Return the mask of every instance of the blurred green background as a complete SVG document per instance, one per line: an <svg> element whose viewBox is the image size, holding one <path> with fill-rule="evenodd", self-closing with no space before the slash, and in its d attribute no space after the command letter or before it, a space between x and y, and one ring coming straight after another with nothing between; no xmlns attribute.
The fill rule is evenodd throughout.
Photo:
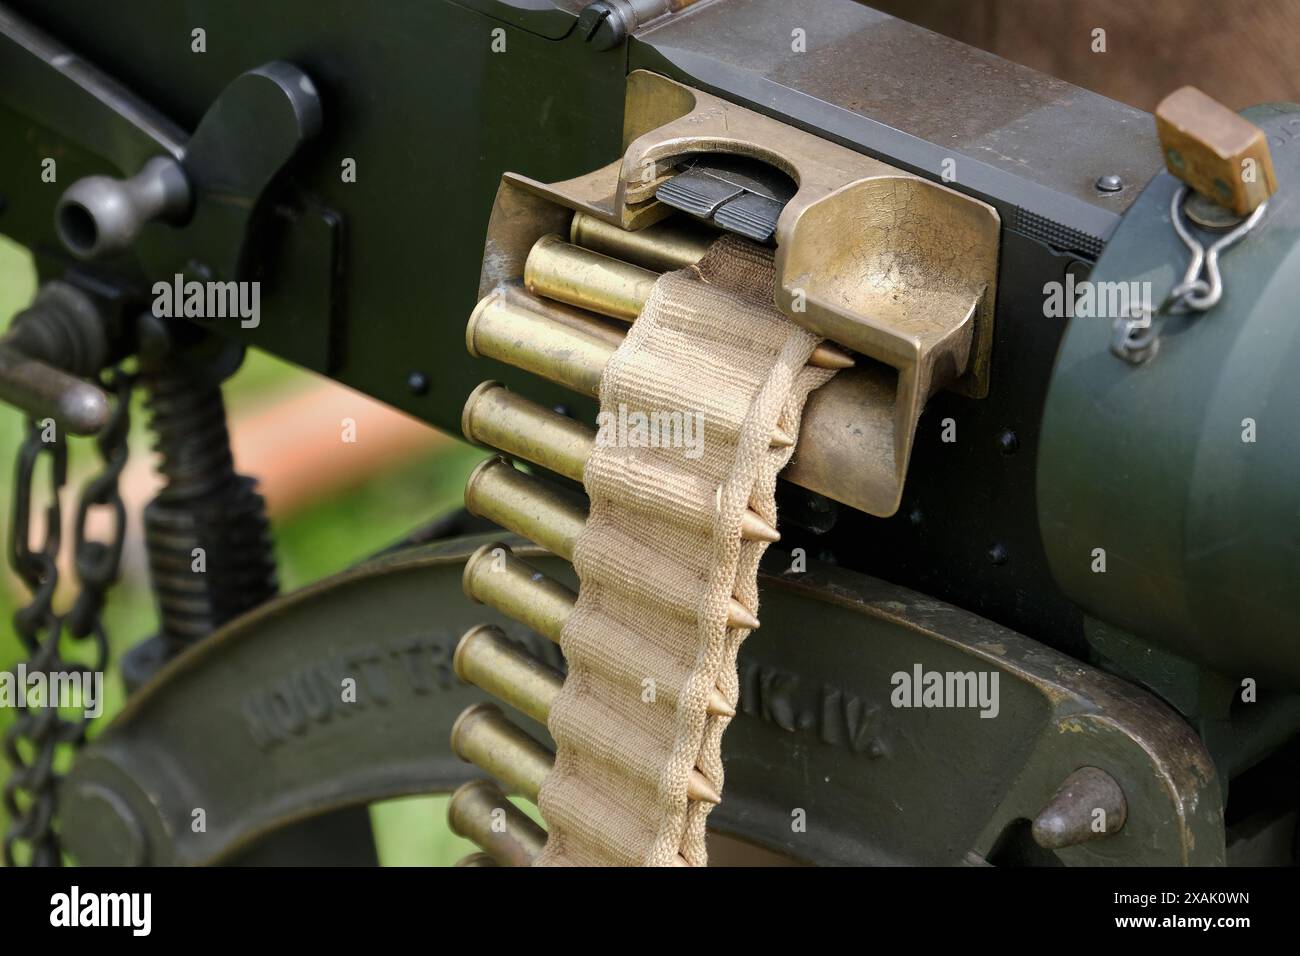
<svg viewBox="0 0 1300 956"><path fill-rule="evenodd" d="M296 513L274 526L282 592L338 571L389 544L420 523L459 505L466 476L484 453L459 443L451 443L390 468L382 468L362 485ZM381 861L384 865L448 865L476 848L450 833L446 825L446 797L421 797L390 801L371 807ZM319 380L312 374L259 353L250 353L242 369L225 387L233 431L242 412L258 410ZM114 661L133 643L155 632L157 620L145 577L124 561L124 576L111 595L105 618ZM37 283L27 250L0 236L0 330L31 300ZM23 419L17 412L0 405L0 527L8 547L14 457L23 432ZM11 624L14 609L24 603L26 593L5 562L0 577L0 669L9 669L25 656ZM63 502L66 523L80 480L97 459L88 439L73 439L70 444L70 475ZM124 695L117 668L112 664L106 674L106 708L95 729L103 727L120 706ZM132 432L132 456L152 456L138 397ZM0 707L0 735L14 719L14 710ZM9 820L0 806L0 831L8 827ZM7 765L0 759L0 779L7 773Z"/></svg>

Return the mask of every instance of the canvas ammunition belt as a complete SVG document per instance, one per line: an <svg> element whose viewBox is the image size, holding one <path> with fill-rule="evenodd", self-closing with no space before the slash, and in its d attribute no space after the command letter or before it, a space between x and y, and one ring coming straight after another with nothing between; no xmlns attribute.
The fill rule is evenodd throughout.
<svg viewBox="0 0 1300 956"><path fill-rule="evenodd" d="M784 317L772 304L773 265L769 250L729 236L716 242L697 266L662 275L627 337L607 366L600 382L600 431L583 480L592 506L573 558L582 588L560 639L569 672L550 712L549 729L558 746L554 767L542 786L539 805L550 835L537 864L671 865L679 854L691 865L705 865L705 820L724 783L720 744L730 716L705 712L715 686L733 708L738 697L736 651L757 620L737 620L733 600L750 612L758 611L757 568L768 541L741 539L741 522L748 508L775 526L775 482L794 448L771 445L775 429L795 436L806 397L835 373L805 364L819 340Z"/></svg>
<svg viewBox="0 0 1300 956"><path fill-rule="evenodd" d="M662 274L568 244L552 234L534 242L522 285L502 285L479 303L466 331L471 353L491 355L600 398L597 431L486 381L465 403L465 436L583 483L590 509L500 458L480 465L466 485L466 507L572 562L581 586L577 594L523 562L503 543L485 545L465 565L465 593L560 644L569 670L563 679L490 624L474 628L461 639L453 662L458 675L547 726L557 746L554 755L489 703L466 709L452 729L453 750L537 805L549 829L539 829L489 781L473 781L454 794L448 814L453 829L477 842L495 862L550 865L706 865L705 823L724 786L720 742L738 698L737 651L758 620L757 568L764 549L776 538L775 477L791 456L808 394L851 360L784 316L773 303L774 264L771 250L731 235L697 248L680 247L679 269ZM591 313L634 321L626 332Z"/></svg>

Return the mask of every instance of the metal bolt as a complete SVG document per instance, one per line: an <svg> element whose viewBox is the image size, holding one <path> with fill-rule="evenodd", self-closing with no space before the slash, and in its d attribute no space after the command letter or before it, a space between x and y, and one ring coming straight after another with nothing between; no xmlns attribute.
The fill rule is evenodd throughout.
<svg viewBox="0 0 1300 956"><path fill-rule="evenodd" d="M1002 432L998 437L997 442L1000 452L1004 455L1009 456L1015 453L1019 447L1019 441L1018 437L1014 431L1007 429Z"/></svg>
<svg viewBox="0 0 1300 956"><path fill-rule="evenodd" d="M408 388L413 395L418 396L426 395L429 389L429 379L423 372L413 371L407 376L407 384Z"/></svg>
<svg viewBox="0 0 1300 956"><path fill-rule="evenodd" d="M614 7L602 0L597 0L580 11L577 27L579 33L595 50L602 51L611 49L621 44L627 37L627 24Z"/></svg>
<svg viewBox="0 0 1300 956"><path fill-rule="evenodd" d="M998 566L1005 564L1009 558L1009 554L1006 548L1000 543L996 543L987 550L987 557L991 564Z"/></svg>
<svg viewBox="0 0 1300 956"><path fill-rule="evenodd" d="M1109 174L1101 176L1097 179L1095 185L1097 190L1103 192L1117 192L1123 189L1124 183L1121 177L1115 174Z"/></svg>
<svg viewBox="0 0 1300 956"><path fill-rule="evenodd" d="M1113 777L1096 767L1084 767L1068 775L1048 804L1033 820L1031 832L1036 844L1047 849L1057 849L1076 845L1110 835L1123 829L1127 816L1127 804L1123 791ZM1100 820L1104 824L1099 830L1096 825Z"/></svg>

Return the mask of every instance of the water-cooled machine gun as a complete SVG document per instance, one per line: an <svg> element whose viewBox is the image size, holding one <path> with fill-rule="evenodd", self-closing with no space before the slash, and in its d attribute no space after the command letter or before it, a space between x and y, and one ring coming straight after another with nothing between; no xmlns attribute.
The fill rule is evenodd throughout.
<svg viewBox="0 0 1300 956"><path fill-rule="evenodd" d="M1153 117L845 0L400 0L359 8L345 2L7 0L0 15L0 230L32 251L41 288L0 341L0 397L31 419L14 486L12 560L32 596L15 621L31 667L58 671L75 641L108 650L100 615L122 551L121 473L132 389L144 390L165 484L143 517L160 629L120 661L131 693L123 710L86 745L84 724L31 707L10 728L7 853L14 859L111 864L374 861L366 804L399 795L453 791L451 826L485 848L475 862L528 863L544 852L548 832L503 800L509 790L535 801L566 763L566 656L590 586L581 573L610 375L678 274L708 276L719 247L748 249L771 269L755 303L810 336L806 364L820 379L791 427L771 429L777 512L742 502L733 515L742 547L764 547L755 595L726 591L718 627L747 637L733 669L691 691L705 728L719 720L722 766L682 766L682 812L706 804L711 858L843 864L1208 865L1295 862L1300 801L1291 786L1300 752L1300 432L1295 426L1300 158L1298 108L1274 103L1237 115L1189 88L1172 94ZM254 482L232 464L220 388L250 347L267 350L497 452L470 476L465 507L340 575L279 597L268 522ZM76 603L56 610L59 528L32 542L34 518L67 471L64 433L95 435L103 463L60 537L75 553ZM95 541L84 519L98 505L117 509L114 539ZM636 739L614 738L618 767L652 765ZM694 866L704 858L688 844L664 858ZM65 776L52 763L63 746L80 746ZM657 581L638 600L671 600Z"/></svg>

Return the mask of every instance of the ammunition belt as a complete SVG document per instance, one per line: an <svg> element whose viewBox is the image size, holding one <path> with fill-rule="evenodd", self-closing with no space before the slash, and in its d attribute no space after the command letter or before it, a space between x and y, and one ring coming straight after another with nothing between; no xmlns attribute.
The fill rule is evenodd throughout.
<svg viewBox="0 0 1300 956"><path fill-rule="evenodd" d="M722 787L721 737L731 717L705 712L715 686L733 708L738 694L735 654L757 620L757 567L768 541L741 539L741 522L749 509L774 526L776 474L792 454L792 446L772 447L775 429L794 435L807 394L834 373L806 365L819 340L781 315L772 304L773 263L769 251L730 236L718 241L695 268L664 275L601 378L600 432L583 477L592 508L573 557L582 588L560 639L569 672L550 713L548 728L557 743L556 761L540 792L540 809L551 831L538 863L671 865L679 853L693 866L706 863L705 820Z"/></svg>
<svg viewBox="0 0 1300 956"><path fill-rule="evenodd" d="M465 408L466 435L581 479L591 503L588 516L548 497L530 479L499 460L479 469L466 492L468 506L573 561L580 583L577 596L525 568L502 546L487 548L466 567L466 592L559 641L569 668L562 684L485 627L467 633L457 653L457 672L546 724L558 747L553 757L488 704L466 711L452 733L456 751L537 803L548 828L543 849L537 827L499 801L511 834L472 825L473 807L494 802L481 781L453 797L452 827L478 839L496 859L549 865L706 865L705 822L724 785L720 743L737 701L736 651L758 621L757 563L775 534L775 476L791 457L805 400L835 372L810 361L821 340L782 316L772 301L774 270L771 251L731 236L717 240L697 264L658 277L629 333L609 358L599 378L600 428L594 439L574 422L570 428L492 384L480 387Z"/></svg>

